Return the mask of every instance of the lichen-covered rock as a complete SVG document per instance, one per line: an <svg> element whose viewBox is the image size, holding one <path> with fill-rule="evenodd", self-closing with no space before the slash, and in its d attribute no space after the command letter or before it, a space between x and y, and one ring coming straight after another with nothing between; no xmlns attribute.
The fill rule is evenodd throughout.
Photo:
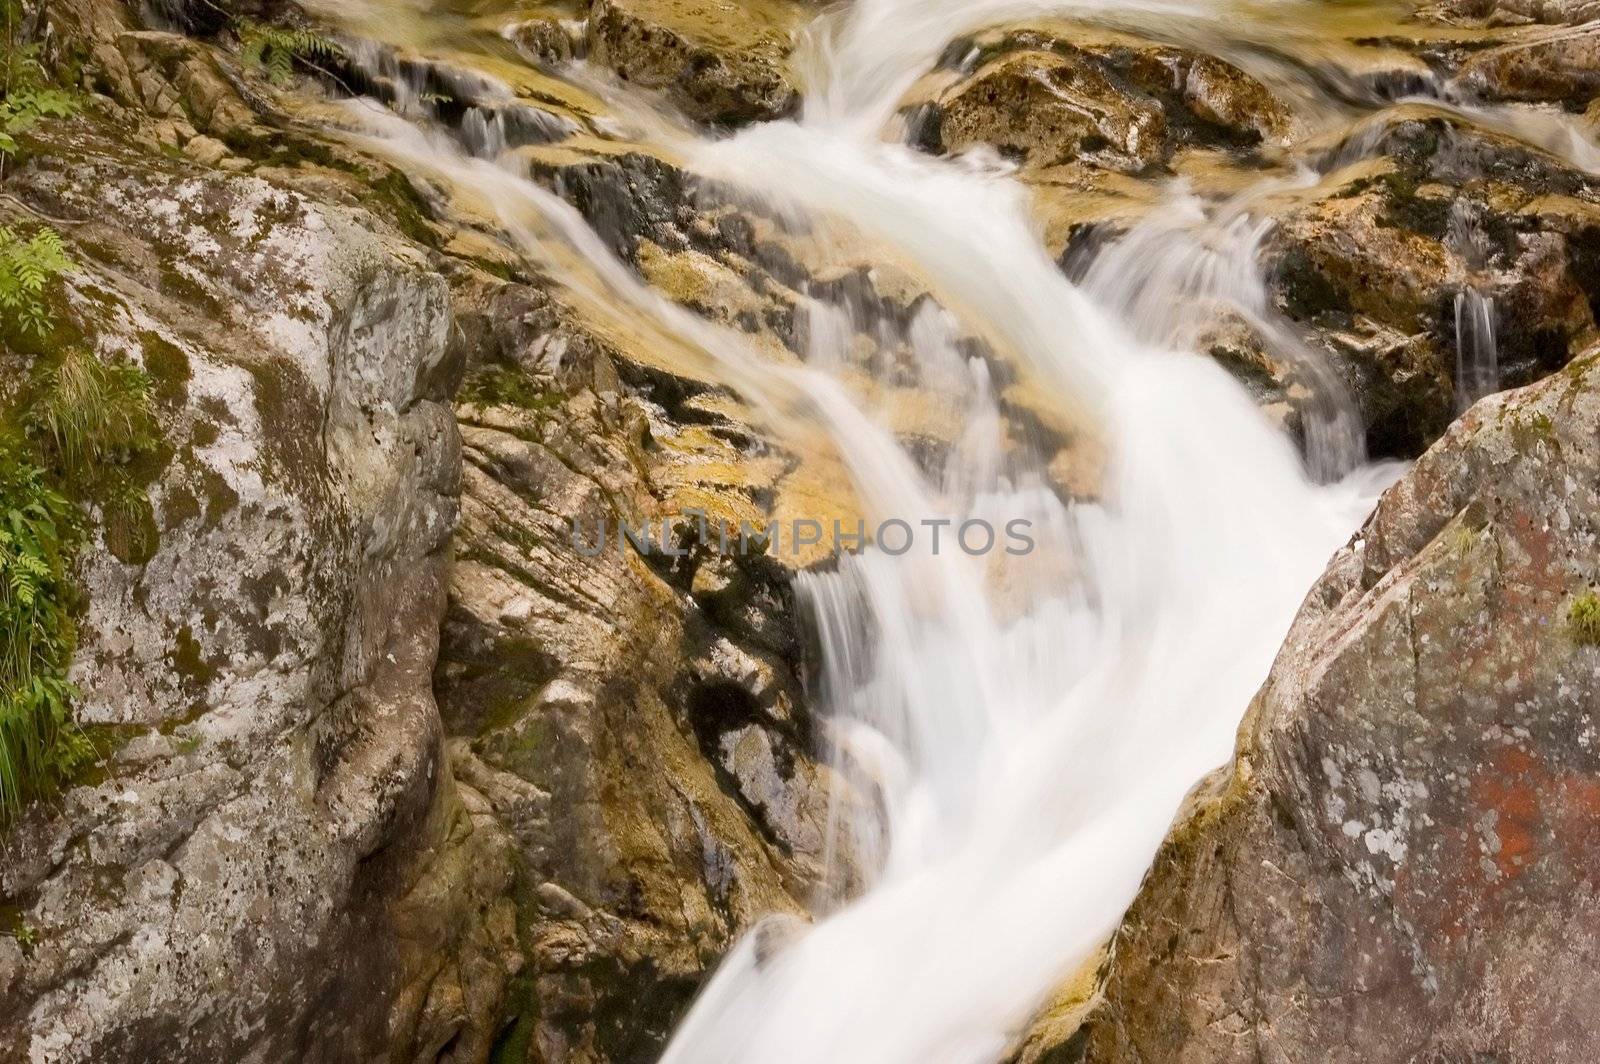
<svg viewBox="0 0 1600 1064"><path fill-rule="evenodd" d="M589 57L631 84L665 93L692 118L722 126L778 117L792 110L799 101L788 70L788 56L803 7L783 0L596 0L589 14L587 44Z"/></svg>
<svg viewBox="0 0 1600 1064"><path fill-rule="evenodd" d="M440 753L440 724L430 688L460 481L460 442L448 407L451 312L446 284L422 253L361 209L322 205L261 180L188 170L104 145L71 161L38 157L11 187L55 216L80 220L69 231L83 270L72 277L69 313L99 355L141 364L153 378L168 457L148 489L156 541L139 557L103 548L85 552L80 577L86 599L74 672L79 722L107 738L105 766L52 803L35 805L3 839L0 894L36 943L4 963L0 1059L51 1062L206 1058L348 1060L388 1052L394 1025L401 1045L449 1041L471 1025L492 1026L492 988L518 966L494 932L497 897L510 888L505 840L492 825L462 814ZM485 983L475 975L472 1008L399 1024L390 1011L406 986L441 964L499 973ZM427 957L405 950L401 928L427 926ZM472 866L475 879L458 891L427 887L453 878L448 866Z"/></svg>
<svg viewBox="0 0 1600 1064"><path fill-rule="evenodd" d="M1593 711L1600 702L1600 646L1582 620L1581 604L1595 601L1600 523L1600 363L1590 356L1543 383L1478 403L1383 499L1374 515L1313 589L1243 730L1237 766L1198 794L1160 855L1114 944L1104 1000L1075 1044L1084 1061L1181 1060L1197 1064L1268 1059L1368 1062L1475 1059L1588 1062L1597 1052L1591 1004L1600 987L1600 912L1590 884L1599 853Z"/></svg>

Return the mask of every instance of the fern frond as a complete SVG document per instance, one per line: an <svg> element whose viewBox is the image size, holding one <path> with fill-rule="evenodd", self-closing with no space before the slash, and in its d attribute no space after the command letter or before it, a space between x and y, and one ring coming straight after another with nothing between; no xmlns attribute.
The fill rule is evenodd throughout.
<svg viewBox="0 0 1600 1064"><path fill-rule="evenodd" d="M5 80L0 85L0 156L15 153L19 146L15 136L26 131L43 117L70 117L79 107L77 95L49 85L37 45L15 47L4 66Z"/></svg>
<svg viewBox="0 0 1600 1064"><path fill-rule="evenodd" d="M66 498L47 485L43 471L20 454L14 446L0 446L0 825L11 819L30 798L42 792L66 767L82 745L72 740L78 730L71 724L70 702L75 693L66 675L76 637L70 611L70 557L76 541L75 510Z"/></svg>
<svg viewBox="0 0 1600 1064"><path fill-rule="evenodd" d="M0 226L0 309L16 319L24 332L41 337L49 330L50 316L43 299L45 289L56 277L74 271L76 267L58 233L46 226L25 239L8 227Z"/></svg>
<svg viewBox="0 0 1600 1064"><path fill-rule="evenodd" d="M336 41L313 30L268 25L244 19L237 25L241 43L241 58L248 65L261 69L274 84L284 84L293 77L295 62L339 59L345 56L344 48Z"/></svg>

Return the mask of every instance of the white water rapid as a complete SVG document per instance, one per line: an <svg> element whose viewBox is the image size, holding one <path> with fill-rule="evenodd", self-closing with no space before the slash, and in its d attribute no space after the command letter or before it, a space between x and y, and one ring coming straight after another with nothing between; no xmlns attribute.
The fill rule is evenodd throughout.
<svg viewBox="0 0 1600 1064"><path fill-rule="evenodd" d="M365 104L360 119L398 158L482 197L535 255L551 240L577 253L564 284L628 307L707 356L728 383L781 424L798 417L825 427L844 459L868 522L949 520L942 551L921 535L904 555L873 549L797 579L819 637L828 753L841 783L833 821L865 888L817 898L815 921L758 927L725 960L672 1040L663 1064L984 1064L1001 1059L1049 992L1093 958L1125 910L1187 790L1230 757L1236 728L1307 589L1395 470L1364 466L1348 401L1332 382L1309 438L1311 467L1223 369L1192 352L1197 321L1219 305L1244 316L1289 360L1315 360L1274 325L1253 255L1260 234L1246 212L1211 214L1182 195L1102 256L1083 286L1072 285L1044 248L1021 187L1003 168L929 157L880 137L906 87L960 33L1022 14L1066 6L1041 0L858 0L811 33L804 115L712 141L673 133L692 170L717 179L777 217L839 221L907 261L939 298L908 325L865 319L859 309L817 303L805 367L763 367L739 335L698 319L646 289L563 201L519 175ZM933 472L898 442L849 383L843 346L850 334L889 335L911 353L918 383L958 404L968 429ZM1097 501L1063 503L1025 447L1010 447L993 368L955 343L963 329L986 340L1107 456ZM952 531L971 518L1031 521L1034 551L971 556L950 546ZM1207 10L1152 3L1119 14L1208 19ZM479 129L471 142L493 156L505 138Z"/></svg>
<svg viewBox="0 0 1600 1064"><path fill-rule="evenodd" d="M1310 583L1369 506L1385 473L1366 470L1323 488L1313 483L1287 440L1213 362L1168 347L1186 336L1177 310L1156 325L1147 309L1195 307L1212 298L1263 314L1263 283L1247 256L1191 256L1155 221L1124 244L1144 252L1106 258L1087 290L1072 286L1044 250L1017 185L1005 177L880 141L874 131L905 84L898 18L905 18L920 58L986 13L972 7L866 0L813 58L816 100L801 123L773 123L700 148L695 166L779 207L842 218L912 258L952 307L978 321L1097 429L1110 457L1101 503L1063 506L1042 486L1041 470L994 459L995 413L981 370L965 383L973 444L954 453L937 479L905 475L907 459L843 437L868 505L880 516L1031 517L1039 531L1037 554L997 568L954 554L868 552L800 581L821 633L835 767L856 789L875 795L880 813L850 825L870 872L867 892L808 928L749 936L719 970L665 1055L664 1064L975 1064L999 1060L1046 993L1090 959L1123 913L1186 791L1230 755L1236 726ZM1323 473L1348 472L1359 449L1347 408L1329 417ZM913 345L924 368L944 359L937 343Z"/></svg>

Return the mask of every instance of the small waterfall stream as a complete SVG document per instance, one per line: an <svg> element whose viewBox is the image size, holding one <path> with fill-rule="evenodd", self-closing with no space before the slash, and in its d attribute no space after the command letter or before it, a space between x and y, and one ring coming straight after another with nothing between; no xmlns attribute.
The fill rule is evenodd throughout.
<svg viewBox="0 0 1600 1064"><path fill-rule="evenodd" d="M632 312L707 356L723 379L782 426L797 419L825 428L844 460L870 526L884 519L940 523L948 538L970 520L1031 522L1033 551L974 555L919 535L903 554L876 547L797 580L820 639L828 753L844 786L835 808L838 840L863 866L865 891L819 898L814 923L763 924L725 959L662 1058L668 1064L980 1064L1001 1058L1042 998L1094 955L1124 911L1186 791L1230 756L1236 728L1307 588L1396 470L1366 465L1353 406L1333 373L1274 317L1254 257L1262 232L1247 208L1208 210L1182 193L1100 256L1081 285L1071 283L1043 247L1020 185L1003 169L929 157L880 136L906 87L961 33L1013 17L1059 9L1216 23L1227 14L1175 3L1065 5L1050 0L860 0L814 26L803 56L807 94L802 117L699 141L664 120L658 130L693 167L782 218L838 220L910 261L941 302L908 326L873 319L859 307L816 304L805 366L763 366L739 334L699 319L648 290L563 201L496 160L508 143L503 120L474 109L457 141L367 104L352 111L392 155L478 195L537 258L549 259L552 238L570 250L562 283ZM1067 503L1049 488L1043 463L1011 447L989 367L953 344L958 322L1016 362L1109 457L1098 498ZM919 383L953 403L967 428L937 470L926 470L847 383L847 337L896 330ZM1220 307L1245 318L1312 386L1307 464L1222 368L1193 352L1201 324ZM1456 303L1463 393L1473 398L1495 388L1492 301L1468 288Z"/></svg>
<svg viewBox="0 0 1600 1064"><path fill-rule="evenodd" d="M1455 323L1457 346L1456 386L1458 410L1463 411L1479 399L1500 389L1500 384L1496 335L1496 312L1493 297L1469 286L1457 294L1455 301Z"/></svg>
<svg viewBox="0 0 1600 1064"><path fill-rule="evenodd" d="M1455 389L1457 412L1464 411L1480 398L1500 390L1500 375L1496 333L1497 319L1495 301L1481 278L1470 276L1454 299L1454 316L1456 351ZM1451 213L1447 243L1458 252L1474 275L1483 273L1489 257L1488 238L1481 225L1458 205Z"/></svg>

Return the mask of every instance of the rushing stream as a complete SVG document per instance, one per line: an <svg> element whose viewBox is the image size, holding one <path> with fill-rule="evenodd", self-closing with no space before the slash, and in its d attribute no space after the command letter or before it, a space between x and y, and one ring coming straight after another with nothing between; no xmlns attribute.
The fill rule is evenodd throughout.
<svg viewBox="0 0 1600 1064"><path fill-rule="evenodd" d="M932 158L885 136L910 85L962 34L1024 15L1063 8L1244 45L1292 23L1297 6L1240 18L1230 37L1224 12L1171 3L1066 5L1043 0L858 0L814 26L800 53L807 99L801 116L703 140L641 100L615 100L628 122L774 217L841 223L910 263L938 297L910 325L873 319L862 308L817 302L804 366L763 367L743 337L668 303L617 261L574 210L502 159L507 133L471 116L457 137L433 128L419 105L402 119L370 102L351 104L353 118L391 154L477 195L569 287L678 339L776 422L823 427L845 462L868 526L885 519L1031 521L1037 549L1024 556L972 555L920 538L902 555L874 548L797 579L820 639L828 753L840 782L835 844L859 869L816 900L816 921L764 923L728 956L678 1031L664 1059L671 1064L977 1064L1001 1059L1044 997L1095 956L1127 906L1187 790L1230 756L1236 728L1307 588L1396 470L1366 463L1351 402L1337 379L1275 319L1254 256L1263 233L1250 198L1315 180L1315 173L1274 173L1222 205L1174 187L1167 204L1098 256L1077 286L1045 250L1021 185L993 161ZM1049 486L1043 464L1010 447L990 368L955 343L963 330L983 337L1103 449L1108 461L1097 501L1066 503ZM901 444L843 370L846 336L889 335L913 355L917 382L959 408L966 430L935 473ZM1190 352L1218 307L1243 317L1315 385L1302 454L1220 367ZM1492 389L1493 308L1468 289L1458 309L1466 390ZM572 79L594 93L621 92L578 64ZM1291 87L1331 115L1344 106L1301 83ZM1528 135L1555 144L1567 130L1539 128ZM1291 70L1266 63L1261 76L1293 81ZM1462 107L1437 94L1428 106Z"/></svg>

